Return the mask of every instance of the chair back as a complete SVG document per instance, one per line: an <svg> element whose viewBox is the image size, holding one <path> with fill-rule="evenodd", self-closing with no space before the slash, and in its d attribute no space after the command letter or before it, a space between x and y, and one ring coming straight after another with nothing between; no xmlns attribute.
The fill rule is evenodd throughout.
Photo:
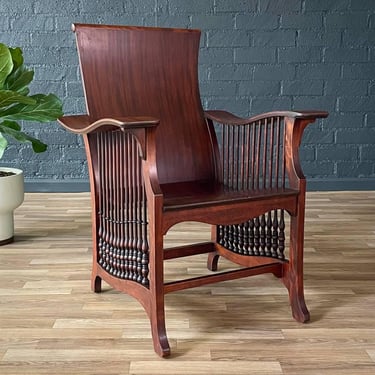
<svg viewBox="0 0 375 375"><path fill-rule="evenodd" d="M214 178L214 165L211 136L204 117L199 91L198 74L198 56L200 36L200 30L173 29L145 27L117 26L74 24L75 32L88 114L92 121L107 117L128 116L152 116L161 120L157 130L156 152L158 172L160 183L169 183L185 181L208 180Z"/></svg>

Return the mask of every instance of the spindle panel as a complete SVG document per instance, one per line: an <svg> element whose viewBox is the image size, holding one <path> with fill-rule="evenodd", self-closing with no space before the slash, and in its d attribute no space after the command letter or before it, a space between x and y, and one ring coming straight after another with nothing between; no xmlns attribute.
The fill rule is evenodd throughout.
<svg viewBox="0 0 375 375"><path fill-rule="evenodd" d="M90 141L93 145L92 149L96 151L96 166L94 170L96 185L97 223L97 261L107 272L116 277L137 282L145 286L149 285L148 275L149 271L148 267L149 259L148 251L147 210L145 189L142 174L142 164L137 139L130 133L118 131L90 133Z"/></svg>
<svg viewBox="0 0 375 375"><path fill-rule="evenodd" d="M286 171L285 154L285 130L284 117L269 117L243 125L215 124L215 128L220 152L220 174L219 178L230 190L271 190L289 187ZM267 212L244 223L232 225L221 225L217 227L217 233L218 243L232 251L244 255L263 256L281 259L285 259L284 251L285 245L285 210L279 209Z"/></svg>

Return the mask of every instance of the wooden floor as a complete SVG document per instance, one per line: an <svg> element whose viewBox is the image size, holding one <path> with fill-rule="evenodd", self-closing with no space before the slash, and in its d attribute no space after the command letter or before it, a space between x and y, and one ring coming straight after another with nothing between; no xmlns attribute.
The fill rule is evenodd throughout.
<svg viewBox="0 0 375 375"><path fill-rule="evenodd" d="M306 251L305 274L306 298L312 317L311 323L299 324L293 320L290 313L286 291L279 280L270 275L227 282L170 294L166 298L167 329L173 354L169 359L160 359L153 351L148 320L140 305L130 297L112 290L106 284L102 295L90 292L90 211L88 194L65 194L39 193L27 194L25 202L16 212L16 243L0 247L0 374L49 374L105 374L162 375L198 374L271 374L308 375L312 374L345 375L375 374L375 192L308 193L305 245ZM205 256L170 262L165 270L168 278L205 272ZM203 224L188 223L177 228L167 239L170 245L194 239L201 241L210 235ZM220 261L221 270L227 268L229 263Z"/></svg>

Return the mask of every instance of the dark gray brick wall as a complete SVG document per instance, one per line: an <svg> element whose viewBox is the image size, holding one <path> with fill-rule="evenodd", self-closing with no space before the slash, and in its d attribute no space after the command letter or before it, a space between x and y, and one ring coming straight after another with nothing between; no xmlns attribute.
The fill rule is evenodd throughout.
<svg viewBox="0 0 375 375"><path fill-rule="evenodd" d="M33 91L55 92L64 99L64 112L71 114L85 111L73 33L70 29L72 22L81 22L198 28L202 29L202 37L199 69L202 99L205 108L227 109L241 116L249 116L260 112L281 109L321 109L330 111L330 117L311 126L306 130L301 150L303 167L312 187L319 189L375 188L375 0L116 0L1 0L0 5L0 40L13 46L20 46L24 49L25 61L36 70ZM54 124L31 124L30 128L50 146L46 154L34 155L29 148L11 146L0 164L18 166L25 170L29 190L72 190L87 186L87 169L81 140Z"/></svg>

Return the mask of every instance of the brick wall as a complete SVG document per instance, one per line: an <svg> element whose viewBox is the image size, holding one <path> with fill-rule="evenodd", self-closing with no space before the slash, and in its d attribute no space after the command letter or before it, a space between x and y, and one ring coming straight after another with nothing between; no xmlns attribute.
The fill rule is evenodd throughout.
<svg viewBox="0 0 375 375"><path fill-rule="evenodd" d="M26 62L36 69L33 91L54 92L64 99L65 113L83 113L84 105L73 34L70 29L71 23L80 22L199 28L203 30L200 55L200 82L204 108L227 109L243 117L261 112L280 109L321 109L330 111L330 118L308 127L303 140L301 158L311 189L375 189L375 0L122 0L1 0L0 5L0 41L23 48ZM28 147L11 147L6 153L0 165L20 166L26 173L28 190L78 190L87 188L87 170L81 140L54 124L30 124L29 127L50 146L45 154L34 155Z"/></svg>

